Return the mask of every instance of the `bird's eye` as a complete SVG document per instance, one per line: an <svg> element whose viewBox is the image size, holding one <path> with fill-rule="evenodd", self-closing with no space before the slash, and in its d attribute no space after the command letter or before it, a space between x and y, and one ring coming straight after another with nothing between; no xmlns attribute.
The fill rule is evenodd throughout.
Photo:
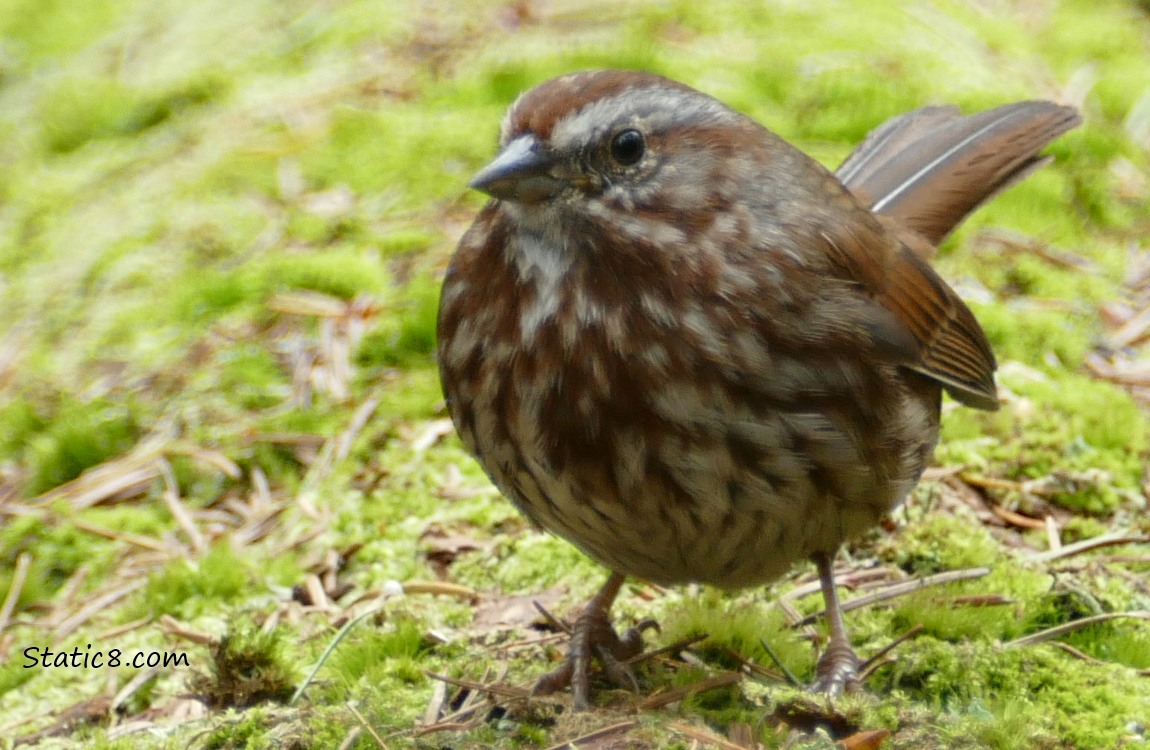
<svg viewBox="0 0 1150 750"><path fill-rule="evenodd" d="M628 129L620 132L613 137L611 144L611 155L616 162L625 166L635 165L642 158L645 152L645 139L639 131L634 129Z"/></svg>

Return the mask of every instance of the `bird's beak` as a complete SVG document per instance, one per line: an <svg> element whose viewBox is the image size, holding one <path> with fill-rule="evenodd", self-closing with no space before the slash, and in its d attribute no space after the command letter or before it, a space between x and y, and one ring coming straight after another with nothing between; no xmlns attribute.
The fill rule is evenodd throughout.
<svg viewBox="0 0 1150 750"><path fill-rule="evenodd" d="M500 200L530 203L538 203L553 197L561 188L564 182L551 174L556 162L546 151L534 135L524 135L510 142L495 159L480 171L468 185Z"/></svg>

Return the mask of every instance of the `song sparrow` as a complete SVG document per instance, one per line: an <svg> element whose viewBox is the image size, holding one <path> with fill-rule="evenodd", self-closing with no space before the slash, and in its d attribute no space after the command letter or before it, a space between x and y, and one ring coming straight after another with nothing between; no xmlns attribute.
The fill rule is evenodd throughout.
<svg viewBox="0 0 1150 750"><path fill-rule="evenodd" d="M617 637L607 614L627 574L667 585L692 581L728 588L764 583L804 557L815 560L827 605L829 643L818 663L816 688L836 693L856 681L856 659L845 635L831 567L837 548L897 506L917 482L937 441L942 389L969 407L996 409L995 359L977 320L955 293L925 262L935 244L982 201L1040 164L1039 149L1080 122L1075 110L1047 102L1020 102L965 118L948 106L920 109L883 124L847 159L836 176L755 122L686 85L640 71L581 72L545 82L518 98L503 120L499 154L470 184L493 197L461 240L444 282L437 329L441 377L454 426L496 485L532 522L568 540L614 572L577 621L565 664L538 682L537 693L572 686L578 708L588 705L588 663L594 655L617 682L635 683L620 661L642 647L636 631Z"/></svg>

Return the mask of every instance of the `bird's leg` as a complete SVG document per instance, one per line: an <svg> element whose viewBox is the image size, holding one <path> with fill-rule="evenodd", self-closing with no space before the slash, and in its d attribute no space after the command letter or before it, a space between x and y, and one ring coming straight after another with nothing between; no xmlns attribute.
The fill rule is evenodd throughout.
<svg viewBox="0 0 1150 750"><path fill-rule="evenodd" d="M816 564L826 607L826 613L829 629L829 638L826 648L817 662L816 669L817 680L811 689L831 695L838 695L848 690L853 691L859 688L858 667L859 661L846 636L842 611L837 594L833 568L833 554L817 553L812 558Z"/></svg>
<svg viewBox="0 0 1150 750"><path fill-rule="evenodd" d="M637 692L638 686L632 670L624 662L642 651L642 631L657 626L653 620L645 620L628 630L620 637L611 625L609 611L625 579L623 574L613 572L602 588L586 605L576 620L567 653L562 665L538 679L532 691L533 695L547 695L570 685L574 695L575 710L585 710L590 707L588 669L592 658L597 658L602 665L605 673L613 683Z"/></svg>

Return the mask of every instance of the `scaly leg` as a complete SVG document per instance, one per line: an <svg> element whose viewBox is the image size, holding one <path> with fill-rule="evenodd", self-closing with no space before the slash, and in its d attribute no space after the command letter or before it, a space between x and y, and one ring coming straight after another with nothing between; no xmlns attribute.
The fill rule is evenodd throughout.
<svg viewBox="0 0 1150 750"><path fill-rule="evenodd" d="M815 691L835 695L859 689L858 670L859 661L847 638L840 604L837 595L833 569L833 554L817 553L812 557L818 569L820 583L826 606L826 613L829 629L829 641L816 666L817 679L812 688Z"/></svg>

